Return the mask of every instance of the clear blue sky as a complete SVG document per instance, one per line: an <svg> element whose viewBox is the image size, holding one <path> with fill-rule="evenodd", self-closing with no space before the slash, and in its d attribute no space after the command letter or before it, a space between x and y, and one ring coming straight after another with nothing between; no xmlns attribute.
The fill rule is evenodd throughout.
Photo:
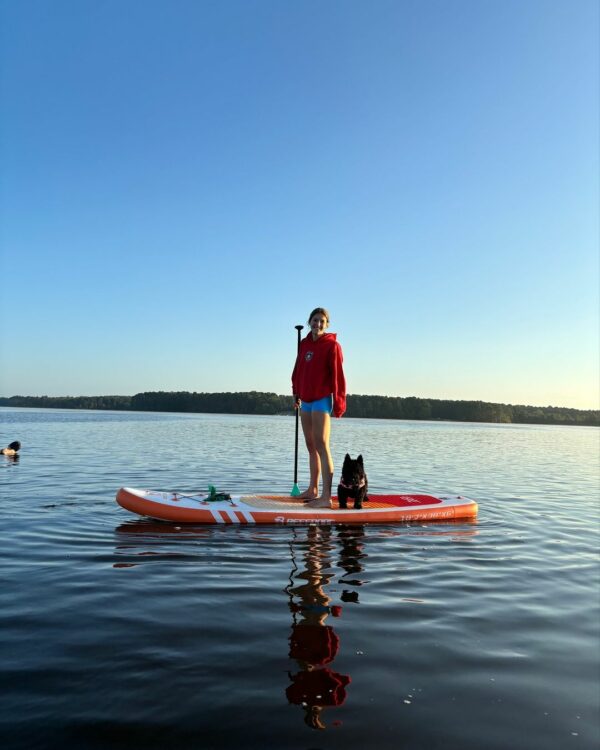
<svg viewBox="0 0 600 750"><path fill-rule="evenodd" d="M344 350L349 392L598 408L599 7L597 0L390 0L328 2L267 0L1 0L1 248L0 395L96 395L158 390L287 392L296 346L294 329L315 305L328 307Z"/></svg>

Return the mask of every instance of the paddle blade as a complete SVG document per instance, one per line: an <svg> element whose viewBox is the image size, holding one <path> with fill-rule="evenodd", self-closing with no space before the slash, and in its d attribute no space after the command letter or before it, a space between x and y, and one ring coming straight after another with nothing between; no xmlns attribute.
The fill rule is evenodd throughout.
<svg viewBox="0 0 600 750"><path fill-rule="evenodd" d="M293 488L290 494L291 494L292 497L298 497L301 493L299 488L297 484L294 484Z"/></svg>

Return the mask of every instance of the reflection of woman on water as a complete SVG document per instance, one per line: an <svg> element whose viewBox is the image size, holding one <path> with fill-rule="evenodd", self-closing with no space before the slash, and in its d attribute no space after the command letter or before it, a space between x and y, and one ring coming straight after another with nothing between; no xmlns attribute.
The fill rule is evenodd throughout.
<svg viewBox="0 0 600 750"><path fill-rule="evenodd" d="M339 648L339 638L331 625L325 624L329 613L334 617L341 615L341 606L330 606L330 598L324 590L333 575L330 568L331 528L312 526L308 528L308 547L304 555L305 569L296 575L297 580L303 578L305 582L287 588L290 598L290 608L294 617L290 639L290 657L296 661L300 669L295 675L289 674L291 683L285 692L289 702L303 707L306 713L305 722L313 729L326 729L320 715L324 708L342 705L346 697L345 687L351 682L350 677L333 671L329 666L334 660Z"/></svg>

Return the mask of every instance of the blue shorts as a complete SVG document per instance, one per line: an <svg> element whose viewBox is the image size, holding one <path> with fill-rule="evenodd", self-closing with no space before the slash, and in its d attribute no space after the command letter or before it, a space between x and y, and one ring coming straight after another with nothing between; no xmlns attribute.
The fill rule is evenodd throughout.
<svg viewBox="0 0 600 750"><path fill-rule="evenodd" d="M329 395L318 400L310 402L302 402L301 406L301 410L305 412L321 412L331 414L333 410L333 396Z"/></svg>

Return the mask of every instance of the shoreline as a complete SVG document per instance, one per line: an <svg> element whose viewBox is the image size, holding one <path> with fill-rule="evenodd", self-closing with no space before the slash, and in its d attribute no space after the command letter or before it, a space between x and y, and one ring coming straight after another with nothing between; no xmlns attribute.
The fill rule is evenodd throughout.
<svg viewBox="0 0 600 750"><path fill-rule="evenodd" d="M447 402L430 399L408 398L412 406L420 406L424 403L431 407L420 412L402 415L395 413L382 414L379 409L352 408L354 400L367 399L385 403L385 399L407 401L398 397L348 396L348 408L344 419L372 419L384 421L391 420L413 422L490 424L600 427L600 411L590 410L579 410L566 407L533 407L461 401ZM186 408L177 408L176 404L162 403L157 409L147 405L134 406L131 402L135 397L19 397L0 398L0 408L65 410L70 411L161 413L198 415L202 414L242 416L276 416L289 417L294 415L290 397L256 393L255 396L271 396L290 402L290 409L285 409L261 408L251 403L252 409L244 409L243 398L246 394L184 394L189 396L204 395L214 398L223 395L235 395L237 403L227 404L230 408L217 408L226 404L209 404L211 408L195 409L191 403L185 404ZM437 414L432 413L431 404L451 404L457 416ZM535 416L528 417L527 411L535 411ZM473 414L474 410L478 410L480 414Z"/></svg>

